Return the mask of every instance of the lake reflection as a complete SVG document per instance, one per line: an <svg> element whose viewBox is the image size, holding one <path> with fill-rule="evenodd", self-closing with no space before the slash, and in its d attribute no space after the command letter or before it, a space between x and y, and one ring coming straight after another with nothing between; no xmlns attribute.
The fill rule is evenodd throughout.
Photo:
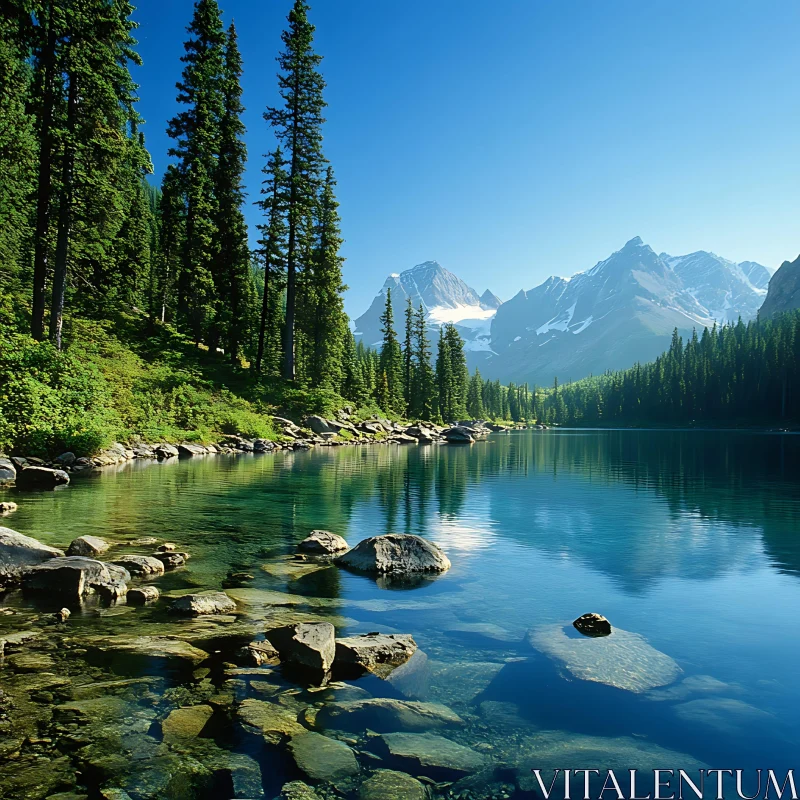
<svg viewBox="0 0 800 800"><path fill-rule="evenodd" d="M232 571L254 574L248 590L283 591L319 601L344 634L381 630L412 633L428 660L414 680L356 681L373 695L445 702L468 722L465 728L446 734L511 769L520 790L532 789L525 776L533 767L691 768L695 766L788 769L797 752L800 691L795 677L800 648L795 616L800 605L800 437L751 433L581 430L499 434L473 446L382 446L320 449L307 453L209 458L160 464L136 462L94 478L76 479L66 492L22 497L20 510L2 523L60 547L82 533L120 541L153 534L193 553L187 568L164 578L162 588L218 588ZM414 587L387 585L334 568L292 571L281 560L313 527L334 530L353 544L368 536L390 532L418 533L440 543L454 564L450 573ZM635 646L629 657L586 662L570 632L570 621L584 612L601 612Z"/></svg>

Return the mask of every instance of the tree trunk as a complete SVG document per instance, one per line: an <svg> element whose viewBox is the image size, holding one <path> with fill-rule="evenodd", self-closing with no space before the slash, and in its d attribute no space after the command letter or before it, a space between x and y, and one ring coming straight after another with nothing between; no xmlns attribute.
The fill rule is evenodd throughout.
<svg viewBox="0 0 800 800"><path fill-rule="evenodd" d="M62 169L62 195L59 210L50 322L50 337L58 350L62 350L62 337L63 315L71 221L71 211L73 188L73 172L75 153L75 136L77 105L77 91L76 78L73 73L69 79L67 118L67 132Z"/></svg>
<svg viewBox="0 0 800 800"><path fill-rule="evenodd" d="M33 294L32 307L32 336L41 341L44 337L44 323L46 295L49 217L52 189L51 177L52 157L52 130L53 108L55 103L54 82L56 47L56 37L53 21L53 3L50 2L47 20L47 35L42 54L42 63L44 69L39 161L38 165L36 223L34 246Z"/></svg>

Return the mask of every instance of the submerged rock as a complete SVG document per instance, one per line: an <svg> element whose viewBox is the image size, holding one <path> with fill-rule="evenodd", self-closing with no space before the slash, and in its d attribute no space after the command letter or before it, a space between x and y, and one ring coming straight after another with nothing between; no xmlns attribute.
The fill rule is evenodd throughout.
<svg viewBox="0 0 800 800"><path fill-rule="evenodd" d="M329 671L334 661L336 650L334 625L326 622L317 622L313 623L299 623L272 629L265 634L267 640L276 648L282 659L296 665L324 673Z"/></svg>
<svg viewBox="0 0 800 800"><path fill-rule="evenodd" d="M66 554L69 556L82 556L95 557L107 551L110 547L108 543L101 538L89 535L85 535L73 540L69 546Z"/></svg>
<svg viewBox="0 0 800 800"><path fill-rule="evenodd" d="M292 738L289 744L289 749L298 768L308 777L313 780L332 782L357 774L359 767L352 749L344 743L313 732L306 732Z"/></svg>
<svg viewBox="0 0 800 800"><path fill-rule="evenodd" d="M223 592L207 592L203 593L185 595L179 598L172 603L170 610L176 613L201 615L212 614L226 614L236 610L236 603Z"/></svg>
<svg viewBox="0 0 800 800"><path fill-rule="evenodd" d="M563 664L573 676L582 680L598 682L636 693L642 693L654 688L672 683L682 671L674 659L650 646L642 636L616 628L610 635L597 638L568 636L560 624L537 627L527 632L526 638L531 646Z"/></svg>
<svg viewBox="0 0 800 800"><path fill-rule="evenodd" d="M52 559L65 556L63 551L43 544L37 540L19 533L8 528L0 527L0 587L18 582L24 571Z"/></svg>
<svg viewBox="0 0 800 800"><path fill-rule="evenodd" d="M262 736L269 742L275 744L287 738L306 733L306 728L297 720L297 712L273 702L249 698L243 701L236 711L237 717L242 724L251 732Z"/></svg>
<svg viewBox="0 0 800 800"><path fill-rule="evenodd" d="M336 639L336 667L351 668L358 671L369 671L384 677L409 659L418 648L411 634L392 634L370 633L364 635Z"/></svg>
<svg viewBox="0 0 800 800"><path fill-rule="evenodd" d="M426 731L432 729L464 725L464 720L449 708L441 704L399 700L388 698L376 698L370 699L329 703L320 710L316 719L318 725L339 730L358 731L369 729L379 732L408 731Z"/></svg>
<svg viewBox="0 0 800 800"><path fill-rule="evenodd" d="M213 707L206 705L198 705L173 710L161 724L163 737L165 742L172 742L197 738L213 715Z"/></svg>
<svg viewBox="0 0 800 800"><path fill-rule="evenodd" d="M163 575L165 570L164 564L158 559L152 557L135 555L125 555L117 559L115 559L113 563L126 569L133 575L146 577Z"/></svg>
<svg viewBox="0 0 800 800"><path fill-rule="evenodd" d="M129 589L127 596L127 600L129 604L144 604L156 601L160 595L158 588L154 586L143 586Z"/></svg>
<svg viewBox="0 0 800 800"><path fill-rule="evenodd" d="M359 791L359 800L427 800L428 795L422 783L406 773L391 770L379 769L362 784Z"/></svg>
<svg viewBox="0 0 800 800"><path fill-rule="evenodd" d="M90 649L106 653L124 655L126 665L135 670L141 668L143 660L147 667L184 665L185 666L197 666L208 658L208 653L184 641L163 636L137 636L116 635L85 643Z"/></svg>
<svg viewBox="0 0 800 800"><path fill-rule="evenodd" d="M319 800L319 795L309 786L305 783L299 780L289 782L282 787L280 795L274 800Z"/></svg>
<svg viewBox="0 0 800 800"><path fill-rule="evenodd" d="M44 592L67 596L77 601L89 594L98 593L108 599L116 599L125 596L130 575L124 568L82 556L69 556L51 559L28 570L22 577L22 586L26 591Z"/></svg>
<svg viewBox="0 0 800 800"><path fill-rule="evenodd" d="M62 470L36 466L28 466L17 472L15 484L18 490L52 490L59 486L69 484L70 480L68 473Z"/></svg>
<svg viewBox="0 0 800 800"><path fill-rule="evenodd" d="M389 534L369 538L360 542L350 551L337 559L337 563L355 570L368 573L387 574L440 573L449 569L452 563L437 545L421 537L409 534Z"/></svg>
<svg viewBox="0 0 800 800"><path fill-rule="evenodd" d="M421 774L436 780L453 780L481 769L486 762L485 756L475 751L441 736L427 733L391 733L382 735L375 743L385 756L402 765L416 774Z"/></svg>
<svg viewBox="0 0 800 800"><path fill-rule="evenodd" d="M612 629L608 620L602 615L595 613L588 613L582 615L573 622L573 626L581 633L590 637L600 637L610 635Z"/></svg>
<svg viewBox="0 0 800 800"><path fill-rule="evenodd" d="M322 530L315 530L298 545L299 550L310 553L320 555L332 555L348 550L347 542L340 536L331 532Z"/></svg>

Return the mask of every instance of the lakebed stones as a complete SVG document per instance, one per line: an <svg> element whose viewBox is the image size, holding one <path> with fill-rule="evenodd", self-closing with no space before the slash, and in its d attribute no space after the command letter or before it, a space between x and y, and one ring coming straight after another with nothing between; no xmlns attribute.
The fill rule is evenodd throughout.
<svg viewBox="0 0 800 800"><path fill-rule="evenodd" d="M428 733L388 733L377 738L374 745L381 755L418 775L424 775L435 780L454 780L481 769L486 763L485 757L479 753L444 737Z"/></svg>
<svg viewBox="0 0 800 800"><path fill-rule="evenodd" d="M525 637L531 646L559 662L576 678L605 684L636 693L640 693L672 683L682 671L677 663L666 654L655 649L640 635L619 629L613 630L611 634L603 637L581 637L569 636L561 624L541 626L530 630Z"/></svg>
<svg viewBox="0 0 800 800"><path fill-rule="evenodd" d="M336 650L334 625L326 622L311 622L279 627L266 632L266 639L275 647L283 661L324 674L329 672L334 661Z"/></svg>
<svg viewBox="0 0 800 800"><path fill-rule="evenodd" d="M133 575L145 577L152 577L163 575L165 570L165 566L161 560L152 557L135 555L125 555L113 561L113 563L126 569Z"/></svg>
<svg viewBox="0 0 800 800"><path fill-rule="evenodd" d="M86 642L86 646L91 650L113 656L120 656L119 663L136 672L144 666L150 668L183 666L184 667L196 667L208 658L208 653L184 641L163 636L129 636L120 634Z"/></svg>
<svg viewBox="0 0 800 800"><path fill-rule="evenodd" d="M127 596L127 600L129 604L143 605L149 603L155 602L159 598L160 594L159 590L154 586L143 586L129 589Z"/></svg>
<svg viewBox="0 0 800 800"><path fill-rule="evenodd" d="M22 577L22 586L25 591L42 592L65 596L77 601L88 595L96 593L110 600L117 599L125 596L130 575L124 568L82 556L69 556L50 559L26 571Z"/></svg>
<svg viewBox="0 0 800 800"><path fill-rule="evenodd" d="M361 785L358 796L360 800L427 800L428 795L422 783L413 777L405 773L392 770L379 769Z"/></svg>
<svg viewBox="0 0 800 800"><path fill-rule="evenodd" d="M398 731L416 732L464 725L464 720L449 708L441 704L399 700L388 698L373 698L369 699L329 703L320 710L316 718L316 724L324 728L349 731L362 731L366 729L388 733Z"/></svg>
<svg viewBox="0 0 800 800"><path fill-rule="evenodd" d="M237 717L248 732L263 736L269 743L276 744L285 739L306 733L306 729L297 719L297 712L276 703L268 701L248 698L241 703L236 711Z"/></svg>
<svg viewBox="0 0 800 800"><path fill-rule="evenodd" d="M410 575L417 573L441 573L449 569L452 563L438 546L421 537L409 534L389 534L369 538L362 541L346 554L338 558L336 563L354 570L373 574Z"/></svg>
<svg viewBox="0 0 800 800"><path fill-rule="evenodd" d="M409 660L418 647L410 634L392 634L370 633L363 635L336 639L336 666L345 669L351 668L353 672L369 671L384 678L397 667Z"/></svg>
<svg viewBox="0 0 800 800"><path fill-rule="evenodd" d="M183 708L173 709L161 725L164 742L179 742L197 738L213 715L213 708L208 705L197 705Z"/></svg>
<svg viewBox="0 0 800 800"><path fill-rule="evenodd" d="M18 582L24 572L28 569L52 559L65 556L63 551L43 544L37 540L19 533L8 528L0 527L0 588Z"/></svg>
<svg viewBox="0 0 800 800"><path fill-rule="evenodd" d="M309 778L313 780L333 782L358 774L359 767L352 749L344 743L313 732L305 732L292 738L289 744L289 749L298 768Z"/></svg>
<svg viewBox="0 0 800 800"><path fill-rule="evenodd" d="M236 603L223 592L206 592L194 594L184 595L173 602L170 608L171 612L187 615L227 614L236 610Z"/></svg>
<svg viewBox="0 0 800 800"><path fill-rule="evenodd" d="M340 536L331 532L322 530L314 530L298 545L298 549L303 552L316 555L336 555L348 550L347 542Z"/></svg>
<svg viewBox="0 0 800 800"><path fill-rule="evenodd" d="M94 557L106 552L109 548L109 544L101 538L89 535L84 535L72 541L66 553L69 556L83 556Z"/></svg>
<svg viewBox="0 0 800 800"><path fill-rule="evenodd" d="M68 473L62 470L36 466L27 466L17 472L15 484L17 489L22 491L35 490L52 490L60 486L69 484L70 480Z"/></svg>
<svg viewBox="0 0 800 800"><path fill-rule="evenodd" d="M590 637L600 637L610 635L612 630L609 621L602 615L595 613L588 613L582 615L573 622L573 627L581 633Z"/></svg>

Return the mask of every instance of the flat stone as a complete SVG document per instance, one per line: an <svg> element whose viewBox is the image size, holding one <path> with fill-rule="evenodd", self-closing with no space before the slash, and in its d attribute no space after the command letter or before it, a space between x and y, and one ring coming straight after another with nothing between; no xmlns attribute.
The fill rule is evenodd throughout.
<svg viewBox="0 0 800 800"><path fill-rule="evenodd" d="M45 545L33 538L24 535L5 527L0 527L0 586L16 583L27 569L38 565L52 559L64 556L64 551Z"/></svg>
<svg viewBox="0 0 800 800"><path fill-rule="evenodd" d="M206 592L202 593L185 595L179 598L172 603L170 610L176 613L192 615L226 614L236 610L236 603L223 592Z"/></svg>
<svg viewBox="0 0 800 800"><path fill-rule="evenodd" d="M371 633L363 635L336 639L336 650L335 663L337 667L352 667L358 670L368 671L385 678L397 667L409 660L418 647L410 634L391 634Z"/></svg>
<svg viewBox="0 0 800 800"><path fill-rule="evenodd" d="M440 728L464 725L464 720L446 706L438 703L400 700L389 698L374 698L370 699L330 703L322 708L317 716L317 723L322 727L350 731L359 731L370 729L379 732L410 731L426 731Z"/></svg>
<svg viewBox="0 0 800 800"><path fill-rule="evenodd" d="M66 554L69 556L83 556L94 557L103 553L109 549L109 544L101 538L89 535L85 535L73 540L69 546Z"/></svg>
<svg viewBox="0 0 800 800"><path fill-rule="evenodd" d="M204 455L208 453L207 448L201 445L185 442L177 446L178 456L182 458Z"/></svg>
<svg viewBox="0 0 800 800"><path fill-rule="evenodd" d="M206 705L197 705L173 710L161 724L164 741L171 742L197 738L213 715L213 707Z"/></svg>
<svg viewBox="0 0 800 800"><path fill-rule="evenodd" d="M323 530L313 530L297 547L301 551L319 555L333 555L346 551L348 548L347 542L340 536L331 532Z"/></svg>
<svg viewBox="0 0 800 800"><path fill-rule="evenodd" d="M390 534L368 538L360 542L350 551L336 560L337 564L362 572L382 574L442 573L451 567L450 561L437 545L421 537L409 534Z"/></svg>
<svg viewBox="0 0 800 800"><path fill-rule="evenodd" d="M485 757L473 750L443 737L427 733L389 733L381 736L377 741L386 755L416 774L425 775L435 780L449 780L456 779L481 769L486 762Z"/></svg>
<svg viewBox="0 0 800 800"><path fill-rule="evenodd" d="M377 771L361 785L359 792L359 800L427 800L428 796L422 783L406 773L382 769Z"/></svg>
<svg viewBox="0 0 800 800"><path fill-rule="evenodd" d="M187 665L195 666L208 659L208 653L184 641L158 636L135 636L118 635L103 638L87 644L91 648L106 652L120 653L130 657L136 656L153 662L167 665L171 663L181 663Z"/></svg>
<svg viewBox="0 0 800 800"><path fill-rule="evenodd" d="M38 672L50 672L55 666L55 662L51 656L44 653L30 652L22 652L11 655L6 658L6 663L19 672L31 673Z"/></svg>
<svg viewBox="0 0 800 800"><path fill-rule="evenodd" d="M27 466L17 472L15 484L18 490L52 490L59 486L70 484L69 474L62 470L36 466Z"/></svg>
<svg viewBox="0 0 800 800"><path fill-rule="evenodd" d="M334 782L358 773L359 767L352 749L342 742L335 740L314 732L307 732L291 738L289 749L297 766L308 778L319 781Z"/></svg>
<svg viewBox="0 0 800 800"><path fill-rule="evenodd" d="M158 588L154 586L144 586L129 589L127 596L127 600L129 604L144 604L156 601L160 595Z"/></svg>
<svg viewBox="0 0 800 800"><path fill-rule="evenodd" d="M158 559L152 557L136 555L125 555L111 562L128 570L129 573L133 575L147 577L163 575L165 570L164 564Z"/></svg>
<svg viewBox="0 0 800 800"><path fill-rule="evenodd" d="M285 707L273 702L249 698L241 703L236 712L239 720L247 729L262 736L268 741L275 744L284 739L305 733L306 729L297 719L297 713Z"/></svg>
<svg viewBox="0 0 800 800"><path fill-rule="evenodd" d="M329 671L334 661L336 651L334 626L327 622L317 622L313 623L303 623L275 628L266 632L265 637L279 652L281 659L299 666L325 673Z"/></svg>
<svg viewBox="0 0 800 800"><path fill-rule="evenodd" d="M526 637L531 646L564 665L573 676L582 680L598 682L636 693L642 693L654 688L672 683L682 671L672 658L650 646L641 635L616 628L610 635L599 637L569 637L560 624L539 626L527 632Z"/></svg>

